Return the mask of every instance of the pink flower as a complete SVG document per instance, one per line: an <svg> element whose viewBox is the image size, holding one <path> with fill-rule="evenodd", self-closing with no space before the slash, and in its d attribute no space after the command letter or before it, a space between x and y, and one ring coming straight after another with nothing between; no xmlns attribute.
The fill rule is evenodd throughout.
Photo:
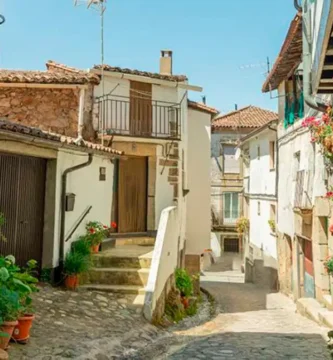
<svg viewBox="0 0 333 360"><path fill-rule="evenodd" d="M332 223L329 227L329 231L333 236L333 225Z"/></svg>
<svg viewBox="0 0 333 360"><path fill-rule="evenodd" d="M311 143L317 142L316 141L316 140L313 136L311 139Z"/></svg>

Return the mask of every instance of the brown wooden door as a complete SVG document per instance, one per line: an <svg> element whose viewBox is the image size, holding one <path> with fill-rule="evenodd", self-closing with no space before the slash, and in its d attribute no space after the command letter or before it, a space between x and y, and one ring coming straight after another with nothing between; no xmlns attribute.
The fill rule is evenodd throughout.
<svg viewBox="0 0 333 360"><path fill-rule="evenodd" d="M118 229L119 233L146 232L147 216L147 157L132 157L134 158L122 159L119 162L118 201Z"/></svg>
<svg viewBox="0 0 333 360"><path fill-rule="evenodd" d="M151 136L152 130L152 84L140 82L132 81L130 83L130 134L140 136Z"/></svg>
<svg viewBox="0 0 333 360"><path fill-rule="evenodd" d="M10 155L4 154L0 154L0 211L5 215L5 224L2 231L6 239L6 242L0 240L0 254L5 256L10 254L14 255L18 264L25 265L28 260L35 259L41 266L42 255L44 207L46 172L46 160L32 157Z"/></svg>

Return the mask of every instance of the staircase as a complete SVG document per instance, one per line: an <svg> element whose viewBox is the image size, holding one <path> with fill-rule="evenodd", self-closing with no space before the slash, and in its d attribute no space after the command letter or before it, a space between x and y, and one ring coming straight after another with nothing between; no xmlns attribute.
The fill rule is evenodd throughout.
<svg viewBox="0 0 333 360"><path fill-rule="evenodd" d="M83 276L81 280L83 284L80 288L84 288L90 290L103 291L117 293L134 295L133 300L133 305L143 305L145 296L145 287L148 280L155 240L155 238L149 237L133 237L129 238L119 238L115 240L115 247L103 251L93 255L93 266L88 273Z"/></svg>

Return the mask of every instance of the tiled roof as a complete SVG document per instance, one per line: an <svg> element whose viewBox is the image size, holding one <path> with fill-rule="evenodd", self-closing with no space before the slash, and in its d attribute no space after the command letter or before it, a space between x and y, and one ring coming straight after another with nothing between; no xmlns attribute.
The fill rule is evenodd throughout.
<svg viewBox="0 0 333 360"><path fill-rule="evenodd" d="M197 102L189 100L188 101L188 107L193 108L193 109L209 113L213 115L215 115L219 113L220 112L216 109L212 107L210 107L202 103Z"/></svg>
<svg viewBox="0 0 333 360"><path fill-rule="evenodd" d="M212 126L213 130L223 128L255 128L260 127L273 120L278 119L278 114L272 111L253 106L248 106L243 108L220 116L214 119Z"/></svg>
<svg viewBox="0 0 333 360"><path fill-rule="evenodd" d="M88 69L87 71L81 70L77 68L71 67L64 64L59 63L52 60L50 60L46 62L46 66L49 71L61 71L73 73L77 74L84 73L82 74L87 74L89 73Z"/></svg>
<svg viewBox="0 0 333 360"><path fill-rule="evenodd" d="M93 150L94 152L107 153L118 155L122 155L123 152L104 146L90 142L84 141L83 140L80 144L76 143L74 138L61 135L44 131L37 128L27 126L16 123L11 122L4 120L0 120L0 131L7 131L13 133L17 133L31 137L34 137L55 142L61 144L63 144L72 147L70 148L76 147L78 150L89 149Z"/></svg>
<svg viewBox="0 0 333 360"><path fill-rule="evenodd" d="M109 65L103 65L104 71L121 73L148 77L157 79L170 81L177 82L183 82L189 79L184 75L163 75L159 73L155 73L137 70L124 68L117 67L113 67ZM102 65L96 65L95 64L94 69L98 70L102 70Z"/></svg>
<svg viewBox="0 0 333 360"><path fill-rule="evenodd" d="M275 62L273 67L268 76L262 88L263 93L268 91L277 89L280 83L284 80L290 77L293 72L298 67L302 60L302 17L299 12L295 17L291 23L289 30L279 54Z"/></svg>
<svg viewBox="0 0 333 360"><path fill-rule="evenodd" d="M58 84L77 85L81 85L89 83L99 84L99 80L98 76L85 72L80 72L71 74L63 72L47 71L10 70L0 69L0 83L23 83L46 84Z"/></svg>

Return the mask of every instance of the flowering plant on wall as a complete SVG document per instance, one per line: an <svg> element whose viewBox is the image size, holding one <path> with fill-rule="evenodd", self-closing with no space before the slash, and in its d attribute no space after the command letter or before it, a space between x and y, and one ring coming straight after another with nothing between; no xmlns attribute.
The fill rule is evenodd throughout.
<svg viewBox="0 0 333 360"><path fill-rule="evenodd" d="M328 256L325 261L324 264L324 266L328 274L331 275L333 274L333 258L332 256Z"/></svg>
<svg viewBox="0 0 333 360"><path fill-rule="evenodd" d="M242 217L238 219L236 223L236 228L239 235L241 235L248 231L250 223L249 224L249 219L245 218L246 217Z"/></svg>
<svg viewBox="0 0 333 360"><path fill-rule="evenodd" d="M326 158L333 160L333 114L332 107L328 106L326 113L325 112L322 116L320 120L312 116L305 119L302 123L302 127L306 127L310 129L311 135L311 142L316 143L320 145Z"/></svg>

